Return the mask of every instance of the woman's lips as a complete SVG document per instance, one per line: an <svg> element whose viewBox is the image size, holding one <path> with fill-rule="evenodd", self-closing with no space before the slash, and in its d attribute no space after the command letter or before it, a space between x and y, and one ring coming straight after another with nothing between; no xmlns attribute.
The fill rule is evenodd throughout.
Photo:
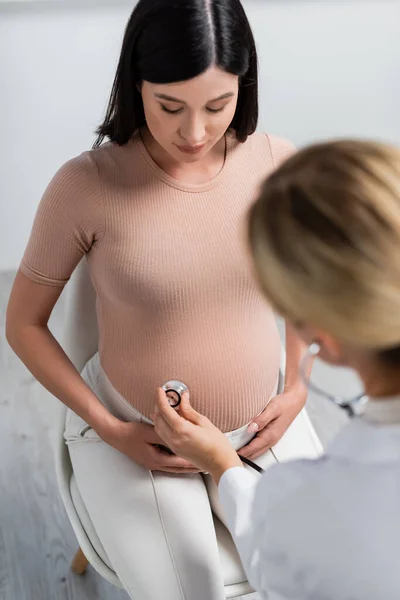
<svg viewBox="0 0 400 600"><path fill-rule="evenodd" d="M188 154L196 154L200 152L205 146L205 144L201 144L203 145L191 146L181 146L177 145L177 148L182 152Z"/></svg>

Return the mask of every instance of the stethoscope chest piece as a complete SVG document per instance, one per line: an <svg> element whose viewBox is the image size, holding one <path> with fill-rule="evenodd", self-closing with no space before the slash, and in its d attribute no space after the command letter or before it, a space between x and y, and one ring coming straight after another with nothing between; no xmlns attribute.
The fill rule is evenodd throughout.
<svg viewBox="0 0 400 600"><path fill-rule="evenodd" d="M177 380L170 380L163 385L162 388L165 392L170 404L171 408L177 408L180 404L184 393L189 394L189 390L187 386L181 381ZM254 469L260 473L264 472L262 468L247 458L242 457L239 453L239 456L243 462Z"/></svg>
<svg viewBox="0 0 400 600"><path fill-rule="evenodd" d="M162 388L165 392L168 398L170 404L172 408L176 408L180 405L184 392L189 394L189 390L187 386L182 382L178 380L170 380L163 385Z"/></svg>

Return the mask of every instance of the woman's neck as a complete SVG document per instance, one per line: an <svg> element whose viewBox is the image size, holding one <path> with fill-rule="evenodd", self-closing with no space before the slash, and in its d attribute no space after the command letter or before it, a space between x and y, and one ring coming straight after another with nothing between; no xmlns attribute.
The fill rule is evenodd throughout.
<svg viewBox="0 0 400 600"><path fill-rule="evenodd" d="M207 182L217 176L224 166L226 155L226 140L224 136L202 159L197 161L185 163L176 161L155 139L146 126L140 132L142 139L147 151L153 160L165 173L184 184L202 184Z"/></svg>

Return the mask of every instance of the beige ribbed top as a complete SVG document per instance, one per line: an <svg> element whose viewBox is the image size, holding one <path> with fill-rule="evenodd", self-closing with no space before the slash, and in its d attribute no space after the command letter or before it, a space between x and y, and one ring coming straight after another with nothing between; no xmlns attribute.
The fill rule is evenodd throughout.
<svg viewBox="0 0 400 600"><path fill-rule="evenodd" d="M71 160L60 169L49 185L40 204L21 267L23 273L38 283L64 287L82 256L86 254L97 297L97 311L100 335L99 348L102 366L115 388L141 413L149 417L153 410L157 387L170 379L180 379L189 386L193 405L224 431L231 431L247 423L265 407L277 381L280 358L280 341L272 310L265 303L252 277L245 240L245 218L262 181L274 167L293 151L292 144L275 137L256 133L242 145L229 133L225 164L220 174L206 184L188 185L178 182L161 170L149 155L139 135L124 147L109 143Z"/></svg>

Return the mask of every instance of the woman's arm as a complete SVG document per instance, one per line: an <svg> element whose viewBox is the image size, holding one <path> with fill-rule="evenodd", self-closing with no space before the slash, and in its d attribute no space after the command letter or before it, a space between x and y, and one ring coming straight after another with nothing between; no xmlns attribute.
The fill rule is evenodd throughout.
<svg viewBox="0 0 400 600"><path fill-rule="evenodd" d="M108 437L120 422L108 412L92 391L86 384L48 328L48 323L50 316L63 288L34 282L19 271L16 277L11 293L7 310L6 331L7 340L12 348L33 375L47 390L75 412L102 437Z"/></svg>
<svg viewBox="0 0 400 600"><path fill-rule="evenodd" d="M88 423L99 436L103 440L147 469L179 473L188 473L199 472L189 462L177 456L170 456L160 451L155 445L163 443L151 426L141 423L120 421L107 410L83 379L49 330L48 323L53 308L63 288L34 282L19 271L12 290L7 311L6 328L6 336L10 345L36 379L51 393Z"/></svg>

